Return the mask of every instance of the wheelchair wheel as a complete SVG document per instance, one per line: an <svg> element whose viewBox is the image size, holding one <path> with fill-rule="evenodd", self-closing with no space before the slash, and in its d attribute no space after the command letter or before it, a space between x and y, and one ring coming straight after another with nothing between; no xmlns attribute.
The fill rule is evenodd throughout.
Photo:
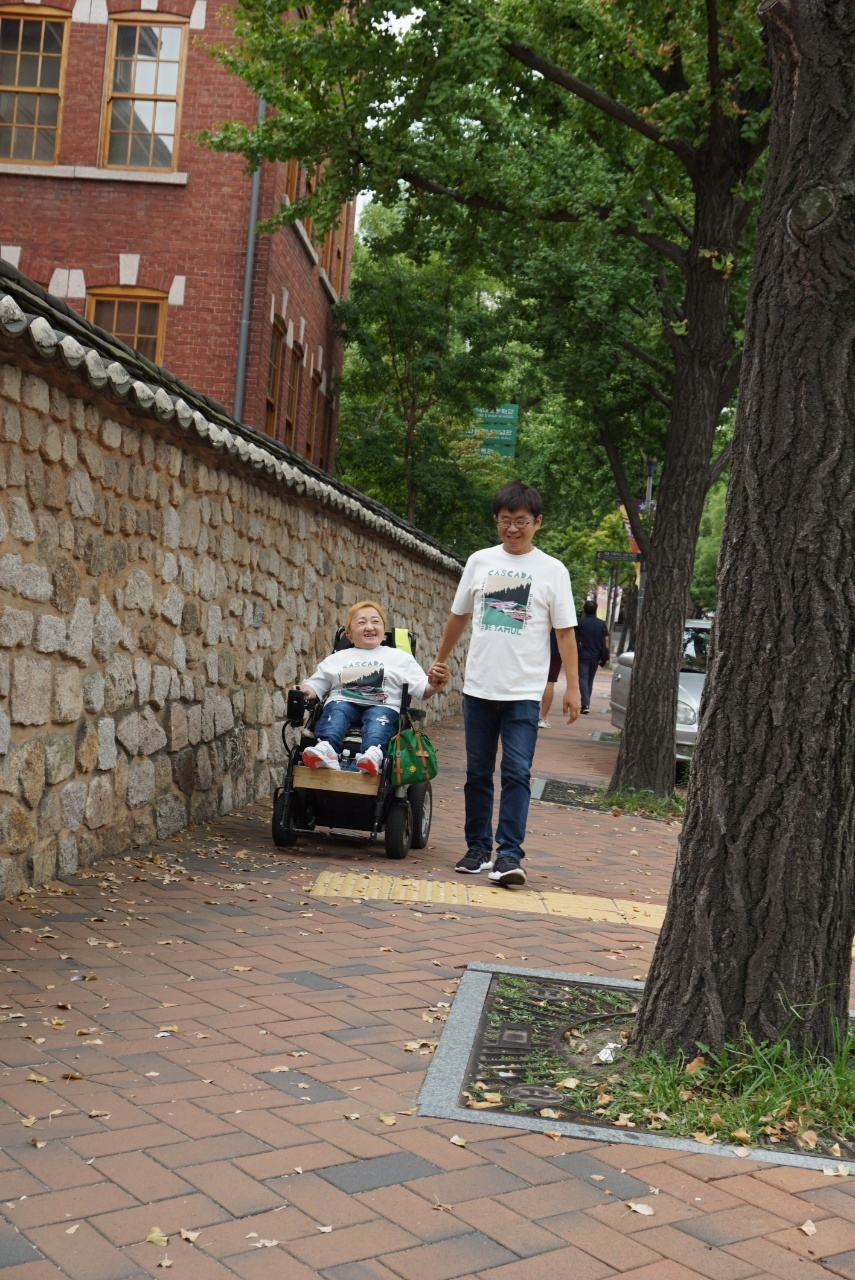
<svg viewBox="0 0 855 1280"><path fill-rule="evenodd" d="M399 860L406 857L410 849L413 839L413 817L412 810L408 801L395 801L390 808L385 826L384 839L387 858Z"/></svg>
<svg viewBox="0 0 855 1280"><path fill-rule="evenodd" d="M412 848L421 849L426 847L429 837L432 815L432 791L430 781L410 785L408 792L409 803L412 811L413 831L411 844Z"/></svg>
<svg viewBox="0 0 855 1280"><path fill-rule="evenodd" d="M297 830L296 799L293 792L287 794L281 787L275 793L272 820L272 838L277 847L283 848L294 845L297 840Z"/></svg>

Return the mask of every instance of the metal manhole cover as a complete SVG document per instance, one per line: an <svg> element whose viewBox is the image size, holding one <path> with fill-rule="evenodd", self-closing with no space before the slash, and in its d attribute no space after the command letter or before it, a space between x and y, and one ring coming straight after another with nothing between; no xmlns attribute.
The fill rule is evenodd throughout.
<svg viewBox="0 0 855 1280"><path fill-rule="evenodd" d="M560 1105L565 1102L564 1095L559 1091L548 1086L525 1085L515 1085L506 1090L507 1096L514 1102L524 1104L533 1108L538 1108L554 1104Z"/></svg>
<svg viewBox="0 0 855 1280"><path fill-rule="evenodd" d="M537 1001L558 1002L566 1002L570 997L570 993L567 987L550 984L549 985L528 987L526 991L526 995L533 1000Z"/></svg>

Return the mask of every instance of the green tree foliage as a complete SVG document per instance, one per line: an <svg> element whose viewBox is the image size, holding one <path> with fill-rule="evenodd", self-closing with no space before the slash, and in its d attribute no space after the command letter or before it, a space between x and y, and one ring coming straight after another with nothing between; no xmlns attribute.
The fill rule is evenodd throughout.
<svg viewBox="0 0 855 1280"><path fill-rule="evenodd" d="M691 591L692 600L703 611L715 609L717 597L716 574L724 517L727 486L723 478L710 491L705 506L696 547L695 562Z"/></svg>
<svg viewBox="0 0 855 1280"><path fill-rule="evenodd" d="M415 212L492 266L490 274L511 280L534 322L526 339L557 369L557 385L568 398L582 401L586 418L607 450L618 489L633 514L627 464L640 446L663 460L655 530L635 532L648 562L647 606L638 639L636 672L615 782L638 789L670 790L676 691L676 674L684 611L718 419L738 386L744 296L766 132L768 85L754 0L516 0L393 0L382 6L321 0L286 20L268 0L238 0L236 42L220 52L222 60L267 99L270 110L263 123L228 122L210 138L215 147L243 153L251 164L296 156L319 176L312 197L274 215L272 225L311 213L320 227L333 223L343 202L362 188L393 205L406 189Z"/></svg>
<svg viewBox="0 0 855 1280"><path fill-rule="evenodd" d="M458 550L471 549L488 529L490 491L506 477L507 466L479 455L479 437L472 437L478 404L492 405L500 401L507 364L507 331L482 272L476 269L462 270L436 249L401 252L401 220L397 212L369 206L355 250L350 298L337 306L336 313L347 350L341 385L338 467L343 477Z"/></svg>

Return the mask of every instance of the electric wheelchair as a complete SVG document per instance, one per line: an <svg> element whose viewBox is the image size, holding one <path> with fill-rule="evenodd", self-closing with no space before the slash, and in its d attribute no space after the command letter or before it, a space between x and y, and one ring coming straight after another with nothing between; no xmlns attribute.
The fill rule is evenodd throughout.
<svg viewBox="0 0 855 1280"><path fill-rule="evenodd" d="M380 775L374 776L356 769L355 758L360 748L359 733L346 737L341 755L341 770L311 769L302 764L302 752L316 741L314 730L323 709L323 700L308 697L299 688L288 691L286 718L282 731L287 758L282 784L273 794L272 839L279 848L293 846L301 835L314 835L320 826L339 837L375 842L382 832L387 858L404 859L412 848L420 849L427 846L432 818L432 793L430 780L396 786L392 777L392 759L385 755ZM408 687L404 684L398 729L411 728L425 717L424 710L411 708ZM405 648L415 657L416 639L407 629L395 628L385 633L383 644L388 647ZM341 627L335 633L334 652L353 647ZM288 729L299 730L289 746Z"/></svg>

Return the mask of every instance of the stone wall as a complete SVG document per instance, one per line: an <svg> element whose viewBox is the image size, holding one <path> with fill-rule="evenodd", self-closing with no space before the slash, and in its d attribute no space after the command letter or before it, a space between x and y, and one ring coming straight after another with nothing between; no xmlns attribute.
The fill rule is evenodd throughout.
<svg viewBox="0 0 855 1280"><path fill-rule="evenodd" d="M245 446L215 449L195 414L197 431L156 420L142 392L122 402L61 364L38 364L0 334L0 853L0 897L72 872L104 855L139 846L268 794L282 776L281 728L287 688L330 649L332 636L348 605L367 595L393 604L395 622L413 626L425 664L436 651L460 568L451 558L394 527L354 500L292 470L255 468ZM457 708L458 694L440 698L442 714Z"/></svg>

